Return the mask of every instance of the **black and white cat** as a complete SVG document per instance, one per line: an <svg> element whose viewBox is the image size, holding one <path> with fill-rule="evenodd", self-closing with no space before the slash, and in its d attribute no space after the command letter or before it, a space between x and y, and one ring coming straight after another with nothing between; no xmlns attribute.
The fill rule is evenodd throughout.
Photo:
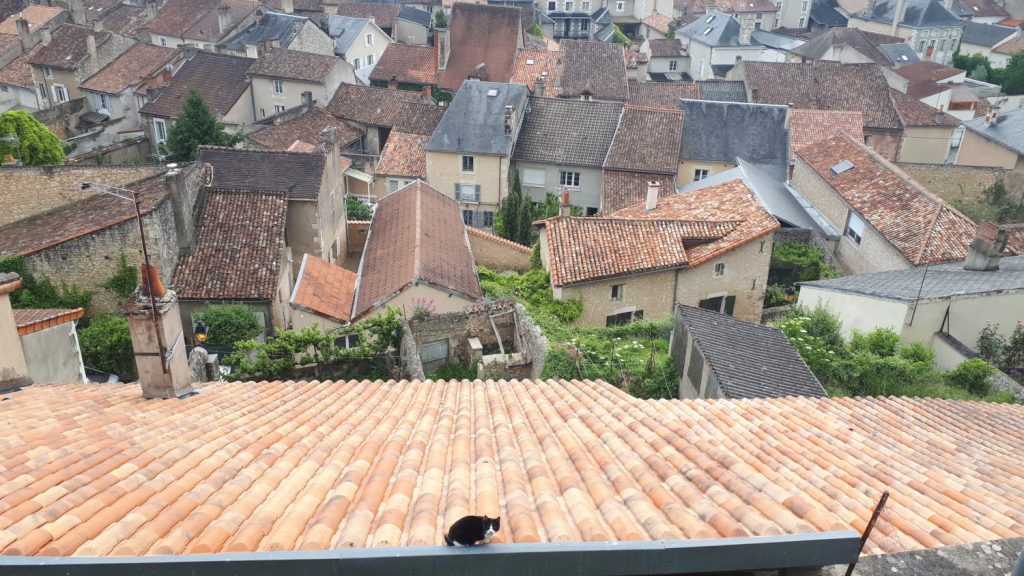
<svg viewBox="0 0 1024 576"><path fill-rule="evenodd" d="M486 516L466 516L453 523L444 537L447 546L472 546L479 542L486 544L500 529L500 518L490 518Z"/></svg>

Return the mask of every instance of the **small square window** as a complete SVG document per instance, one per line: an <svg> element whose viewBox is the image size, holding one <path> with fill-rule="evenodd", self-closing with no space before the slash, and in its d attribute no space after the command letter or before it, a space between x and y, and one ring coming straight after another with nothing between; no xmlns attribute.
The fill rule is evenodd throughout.
<svg viewBox="0 0 1024 576"><path fill-rule="evenodd" d="M612 285L611 290L611 295L610 299L613 301L621 301L623 298L625 284L618 284L616 285Z"/></svg>
<svg viewBox="0 0 1024 576"><path fill-rule="evenodd" d="M708 177L709 173L709 169L694 169L694 176L693 181L699 181Z"/></svg>
<svg viewBox="0 0 1024 576"><path fill-rule="evenodd" d="M725 275L725 263L716 263L714 267L714 277L721 277Z"/></svg>
<svg viewBox="0 0 1024 576"><path fill-rule="evenodd" d="M858 216L852 212L850 212L845 235L852 239L856 244L860 245L862 241L865 225L864 221Z"/></svg>
<svg viewBox="0 0 1024 576"><path fill-rule="evenodd" d="M564 3L565 7L565 11L570 13L573 9L573 2L568 0Z"/></svg>
<svg viewBox="0 0 1024 576"><path fill-rule="evenodd" d="M589 13L591 8L591 4L589 1L585 1L581 3L581 7L582 11Z"/></svg>
<svg viewBox="0 0 1024 576"><path fill-rule="evenodd" d="M619 0L616 2L616 6L615 8L616 12L624 12L625 10L625 3L623 0Z"/></svg>
<svg viewBox="0 0 1024 576"><path fill-rule="evenodd" d="M276 105L275 104L274 109L275 114L283 113L285 110L285 106L283 105Z"/></svg>
<svg viewBox="0 0 1024 576"><path fill-rule="evenodd" d="M548 4L548 10L549 12L553 12L557 10L557 6L555 1L549 1Z"/></svg>
<svg viewBox="0 0 1024 576"><path fill-rule="evenodd" d="M167 45L166 39L162 37L160 39L160 44L162 47L166 47Z"/></svg>
<svg viewBox="0 0 1024 576"><path fill-rule="evenodd" d="M672 71L677 71L678 67L678 61L674 60L673 60L669 62L669 70Z"/></svg>
<svg viewBox="0 0 1024 576"><path fill-rule="evenodd" d="M461 164L461 168L462 172L471 173L475 172L475 158L472 156L462 156Z"/></svg>

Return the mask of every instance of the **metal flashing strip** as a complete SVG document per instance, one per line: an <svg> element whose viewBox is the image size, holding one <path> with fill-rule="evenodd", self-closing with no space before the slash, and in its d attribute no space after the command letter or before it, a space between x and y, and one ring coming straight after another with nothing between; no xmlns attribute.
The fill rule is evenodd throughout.
<svg viewBox="0 0 1024 576"><path fill-rule="evenodd" d="M122 557L82 557L0 556L0 575L7 576L196 576L295 576L317 574L355 576L363 575L388 576L427 574L509 576L526 574L537 576L574 574L601 576L688 574L826 566L851 563L857 558L860 535L850 530L807 534L703 540L516 544L497 544L465 548L425 547L354 548L320 551L232 553L201 555Z"/></svg>

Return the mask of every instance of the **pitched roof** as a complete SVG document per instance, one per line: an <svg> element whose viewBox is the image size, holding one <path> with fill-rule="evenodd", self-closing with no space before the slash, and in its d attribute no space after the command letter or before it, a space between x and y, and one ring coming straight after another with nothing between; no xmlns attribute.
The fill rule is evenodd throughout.
<svg viewBox="0 0 1024 576"><path fill-rule="evenodd" d="M452 6L449 20L450 54L445 69L440 73L439 84L442 89L458 90L479 64L485 64L488 77L480 79L496 82L508 82L513 74L517 47L522 43L521 16L518 8L474 4L463 2L457 2Z"/></svg>
<svg viewBox="0 0 1024 576"><path fill-rule="evenodd" d="M126 89L134 87L160 72L163 67L177 57L178 51L174 49L156 46L140 42L135 44L119 57L81 84L80 88L111 94L117 94Z"/></svg>
<svg viewBox="0 0 1024 576"><path fill-rule="evenodd" d="M936 126L957 127L962 123L959 119L949 114L942 112L919 100L913 95L903 93L891 88L891 96L898 114L904 126L912 127L917 126ZM940 85L948 88L943 89L952 89L952 84Z"/></svg>
<svg viewBox="0 0 1024 576"><path fill-rule="evenodd" d="M532 248L504 238L485 230L469 226L467 226L466 230L469 235L486 239L513 249L520 252L528 254L532 254Z"/></svg>
<svg viewBox="0 0 1024 576"><path fill-rule="evenodd" d="M679 159L734 163L738 157L757 164L773 166L780 174L785 174L788 166L788 145L789 137L786 120L789 109L785 106L696 100L682 100L680 104L684 112L685 122Z"/></svg>
<svg viewBox="0 0 1024 576"><path fill-rule="evenodd" d="M58 7L32 4L30 4L5 19L0 20L0 34L6 34L16 36L19 34L16 23L17 19L24 19L28 22L30 32L36 32L39 27L46 24L63 13L63 9Z"/></svg>
<svg viewBox="0 0 1024 576"><path fill-rule="evenodd" d="M650 108L661 108L678 111L680 98L698 99L700 97L698 84L683 82L642 82L630 81L628 85L630 94L629 103Z"/></svg>
<svg viewBox="0 0 1024 576"><path fill-rule="evenodd" d="M903 26L915 28L950 27L963 27L963 21L936 0L878 0L853 16L878 22L892 23L898 5L902 6L903 16L899 24Z"/></svg>
<svg viewBox="0 0 1024 576"><path fill-rule="evenodd" d="M605 214L599 218L556 217L540 222L547 230L548 259L552 285L557 287L568 286L590 281L676 268L695 266L773 231L779 227L778 222L764 210L743 182L737 179L714 187L661 198L654 210L646 211L643 203Z"/></svg>
<svg viewBox="0 0 1024 576"><path fill-rule="evenodd" d="M361 132L339 119L323 108L315 107L313 109L293 119L251 133L246 136L248 140L268 149L279 150L286 150L295 142L300 140L309 144L319 143L320 133L324 128L333 127L338 129L339 145L343 149L361 138Z"/></svg>
<svg viewBox="0 0 1024 576"><path fill-rule="evenodd" d="M860 111L863 115L865 128L898 129L902 127L894 105L889 94L889 85L876 64L845 64L827 61L816 61L804 63L776 63L744 61L745 81L752 93L756 90L756 95L753 99L760 103L785 104L792 103L798 108L824 110Z"/></svg>
<svg viewBox="0 0 1024 576"><path fill-rule="evenodd" d="M145 114L175 119L181 111L190 90L195 88L215 114L227 114L249 87L246 71L254 61L253 59L200 51L182 65L169 84L159 93L155 99L145 104L140 111Z"/></svg>
<svg viewBox="0 0 1024 576"><path fill-rule="evenodd" d="M517 53L515 67L512 82L526 85L532 93L535 92L535 85L538 78L543 76L545 80L545 96L556 96L560 93L556 81L559 55L557 51L541 50L519 50Z"/></svg>
<svg viewBox="0 0 1024 576"><path fill-rule="evenodd" d="M393 78L402 83L430 85L435 84L437 80L437 71L435 67L435 49L431 46L420 46L395 42L389 44L381 56L370 75L370 80L388 82Z"/></svg>
<svg viewBox="0 0 1024 576"><path fill-rule="evenodd" d="M696 81L699 94L699 99L704 100L734 102L747 102L745 82L741 81L713 80Z"/></svg>
<svg viewBox="0 0 1024 576"><path fill-rule="evenodd" d="M426 145L430 136L392 131L381 153L379 162L374 173L381 175L390 176L412 177L426 179Z"/></svg>
<svg viewBox="0 0 1024 576"><path fill-rule="evenodd" d="M296 80L317 83L325 83L334 68L340 60L333 56L312 53L303 51L284 49L277 49L266 52L259 57L249 66L247 73L252 76L263 76Z"/></svg>
<svg viewBox="0 0 1024 576"><path fill-rule="evenodd" d="M511 154L514 141L514 133L507 133L505 129L505 106L512 106L516 115L521 115L525 110L528 92L524 85L467 80L454 96L446 112L428 142L427 151L460 152L499 155Z"/></svg>
<svg viewBox="0 0 1024 576"><path fill-rule="evenodd" d="M961 43L992 47L1012 35L1019 33L1019 29L1012 27L967 21L964 28L961 38Z"/></svg>
<svg viewBox="0 0 1024 576"><path fill-rule="evenodd" d="M676 194L674 175L657 174L604 170L602 175L601 206L602 213L609 213L645 201L647 194L649 182L657 182L660 186L659 197L667 197Z"/></svg>
<svg viewBox="0 0 1024 576"><path fill-rule="evenodd" d="M458 202L418 180L378 200L364 249L353 308L354 317L360 317L393 298L397 293L414 283L428 284L473 300L481 299L482 294Z"/></svg>
<svg viewBox="0 0 1024 576"><path fill-rule="evenodd" d="M85 312L83 308L73 309L14 309L13 313L18 335L22 336L43 330L47 328L82 318Z"/></svg>
<svg viewBox="0 0 1024 576"><path fill-rule="evenodd" d="M831 111L800 109L793 109L790 114L790 132L791 148L793 153L807 146L836 135L842 132L846 132L859 141L863 141L863 116L861 112L843 111Z"/></svg>
<svg viewBox="0 0 1024 576"><path fill-rule="evenodd" d="M256 5L248 0L175 0L162 3L157 18L147 23L144 28L155 34L216 42L222 39L231 29L221 33L219 23L219 6L228 6L232 28L250 16L255 10Z"/></svg>
<svg viewBox="0 0 1024 576"><path fill-rule="evenodd" d="M197 161L209 164L213 167L210 187L231 190L266 191L285 192L289 199L318 199L325 167L326 157L323 153L292 152L273 150L239 149L208 146L200 146L197 155Z"/></svg>
<svg viewBox="0 0 1024 576"><path fill-rule="evenodd" d="M335 53L343 55L351 48L354 43L361 38L362 31L371 23L367 18L357 18L332 14L328 16L328 32L331 37L335 39Z"/></svg>
<svg viewBox="0 0 1024 576"><path fill-rule="evenodd" d="M393 121L392 128L397 131L428 136L434 132L446 114L448 107L442 107L433 103L405 102L399 107L398 112Z"/></svg>
<svg viewBox="0 0 1024 576"><path fill-rule="evenodd" d="M975 231L975 224L872 150L845 135L838 135L802 149L797 154L859 214L914 266L963 259ZM830 169L844 160L851 162L854 167L837 175Z"/></svg>
<svg viewBox="0 0 1024 576"><path fill-rule="evenodd" d="M560 61L559 80L560 95L564 97L577 97L587 94L599 99L628 100L629 94L623 48L620 44L565 39L561 41L559 56Z"/></svg>
<svg viewBox="0 0 1024 576"><path fill-rule="evenodd" d="M740 39L741 27L737 20L728 14L715 10L709 10L706 16L692 22L677 31L679 35L688 37L705 45L714 47L731 46L740 46Z"/></svg>
<svg viewBox="0 0 1024 576"><path fill-rule="evenodd" d="M412 6L403 5L399 7L397 19L405 21L422 26L426 28L430 28L432 21L431 13Z"/></svg>
<svg viewBox="0 0 1024 576"><path fill-rule="evenodd" d="M332 264L308 253L303 258L299 273L290 300L290 306L323 316L340 323L349 322L352 317L352 306L356 280L356 273L340 266Z"/></svg>
<svg viewBox="0 0 1024 576"><path fill-rule="evenodd" d="M94 36L97 48L101 47L112 38L111 33L106 31L96 32L90 27L68 24L64 24L52 32L51 40L49 44L44 45L29 58L28 63L32 65L37 65L66 70L74 70L88 58L87 37Z"/></svg>
<svg viewBox="0 0 1024 576"><path fill-rule="evenodd" d="M829 49L838 46L847 46L855 50L879 65L886 66L890 64L889 60L869 39L864 32L856 28L832 28L804 44L792 50L793 53L814 60L821 59Z"/></svg>
<svg viewBox="0 0 1024 576"><path fill-rule="evenodd" d="M913 83L924 82L937 82L951 78L964 73L964 71L956 68L931 61L919 61L919 62L908 64L895 69L895 73Z"/></svg>
<svg viewBox="0 0 1024 576"><path fill-rule="evenodd" d="M390 127L395 124L406 103L416 103L420 101L420 94L416 92L380 88L347 84L341 84L338 88L328 106L328 110L337 117L368 125Z"/></svg>
<svg viewBox="0 0 1024 576"><path fill-rule="evenodd" d="M536 97L530 99L529 107L520 130L513 157L519 161L550 163L562 165L602 167L617 129L623 108L621 104Z"/></svg>
<svg viewBox="0 0 1024 576"><path fill-rule="evenodd" d="M1024 36L1019 36L1019 37L1012 39L1001 44L992 49L993 52L1010 55L1014 55L1018 53L1024 52Z"/></svg>
<svg viewBox="0 0 1024 576"><path fill-rule="evenodd" d="M287 199L284 193L273 192L224 191L214 189L207 192L198 227L195 250L191 253L180 257L174 276L173 285L181 299L239 300L273 300L278 288L282 263L282 252L285 245L285 227L287 211Z"/></svg>
<svg viewBox="0 0 1024 576"><path fill-rule="evenodd" d="M258 45L270 41L276 41L281 48L287 48L298 36L303 26L311 20L305 17L289 14L267 11L258 20L251 23L238 33L224 41L220 46L228 50L238 52L246 52L246 45ZM302 63L294 62L298 66Z"/></svg>
<svg viewBox="0 0 1024 576"><path fill-rule="evenodd" d="M910 45L900 42L901 43L883 44L876 46L886 57L891 65L898 66L920 61L919 57Z"/></svg>
<svg viewBox="0 0 1024 576"><path fill-rule="evenodd" d="M704 359L709 365L725 398L771 398L791 396L828 397L827 393L789 341L788 337L776 328L744 321L722 313L677 304L675 313L697 345Z"/></svg>
<svg viewBox="0 0 1024 576"><path fill-rule="evenodd" d="M31 50L19 56L0 69L0 84L7 84L20 87L34 89L34 82L31 67L28 62L34 55L39 50L43 47L41 43Z"/></svg>
<svg viewBox="0 0 1024 576"><path fill-rule="evenodd" d="M848 24L848 19L840 9L839 0L812 0L810 15L810 21L829 27L846 27Z"/></svg>
<svg viewBox="0 0 1024 576"><path fill-rule="evenodd" d="M684 132L683 125L684 120L682 112L660 109L644 108L629 105L624 108L621 120L604 165L605 169L652 173L675 174L678 169L680 148Z"/></svg>
<svg viewBox="0 0 1024 576"><path fill-rule="evenodd" d="M148 18L145 6L120 3L103 13L100 20L104 29L120 35L132 38L138 38L138 31L146 25Z"/></svg>
<svg viewBox="0 0 1024 576"><path fill-rule="evenodd" d="M336 14L340 16L369 19L373 18L377 25L382 28L394 28L394 18L398 15L400 8L398 4L340 2L336 6Z"/></svg>
<svg viewBox="0 0 1024 576"><path fill-rule="evenodd" d="M983 117L976 118L962 123L965 128L1016 152L1020 155L1024 155L1024 109L1017 109L998 114L996 124L988 125Z"/></svg>
<svg viewBox="0 0 1024 576"><path fill-rule="evenodd" d="M685 53L681 40L677 38L672 39L653 39L649 40L649 45L651 52L651 57L679 57Z"/></svg>

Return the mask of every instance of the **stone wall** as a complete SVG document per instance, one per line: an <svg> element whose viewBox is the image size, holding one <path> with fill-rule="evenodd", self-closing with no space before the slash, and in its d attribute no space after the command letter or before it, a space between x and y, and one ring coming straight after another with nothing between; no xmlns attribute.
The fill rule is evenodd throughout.
<svg viewBox="0 0 1024 576"><path fill-rule="evenodd" d="M825 261L834 269L841 272L843 270L838 260L834 254L834 242L831 242L819 233L809 229L799 228L781 228L774 233L774 245L778 245L790 242L799 242L810 243L821 252Z"/></svg>
<svg viewBox="0 0 1024 576"><path fill-rule="evenodd" d="M354 221L350 220L347 222L348 230L348 254L361 254L365 245L370 225L370 221Z"/></svg>
<svg viewBox="0 0 1024 576"><path fill-rule="evenodd" d="M88 112L85 97L76 97L71 100L46 109L37 111L32 113L33 117L48 128L63 140L73 136L77 133L75 129L78 123L78 116ZM70 92L71 86L67 86ZM49 88L48 93L52 94Z"/></svg>
<svg viewBox="0 0 1024 576"><path fill-rule="evenodd" d="M107 165L101 166L83 165L12 167L0 167L0 226L91 197L92 192L83 192L80 185L84 182L93 182L122 187L157 174L166 169L161 165Z"/></svg>
<svg viewBox="0 0 1024 576"><path fill-rule="evenodd" d="M1007 172L1004 168L935 164L921 164L897 163L899 167L928 190L949 202L960 199L974 199L978 198L982 190L1001 178Z"/></svg>
<svg viewBox="0 0 1024 576"><path fill-rule="evenodd" d="M149 140L145 136L121 141L68 159L68 164L85 165L104 165L117 164L144 160L150 152Z"/></svg>
<svg viewBox="0 0 1024 576"><path fill-rule="evenodd" d="M492 235L484 231L468 231L468 238L476 265L485 267L498 272L508 271L525 272L529 267L530 249Z"/></svg>

